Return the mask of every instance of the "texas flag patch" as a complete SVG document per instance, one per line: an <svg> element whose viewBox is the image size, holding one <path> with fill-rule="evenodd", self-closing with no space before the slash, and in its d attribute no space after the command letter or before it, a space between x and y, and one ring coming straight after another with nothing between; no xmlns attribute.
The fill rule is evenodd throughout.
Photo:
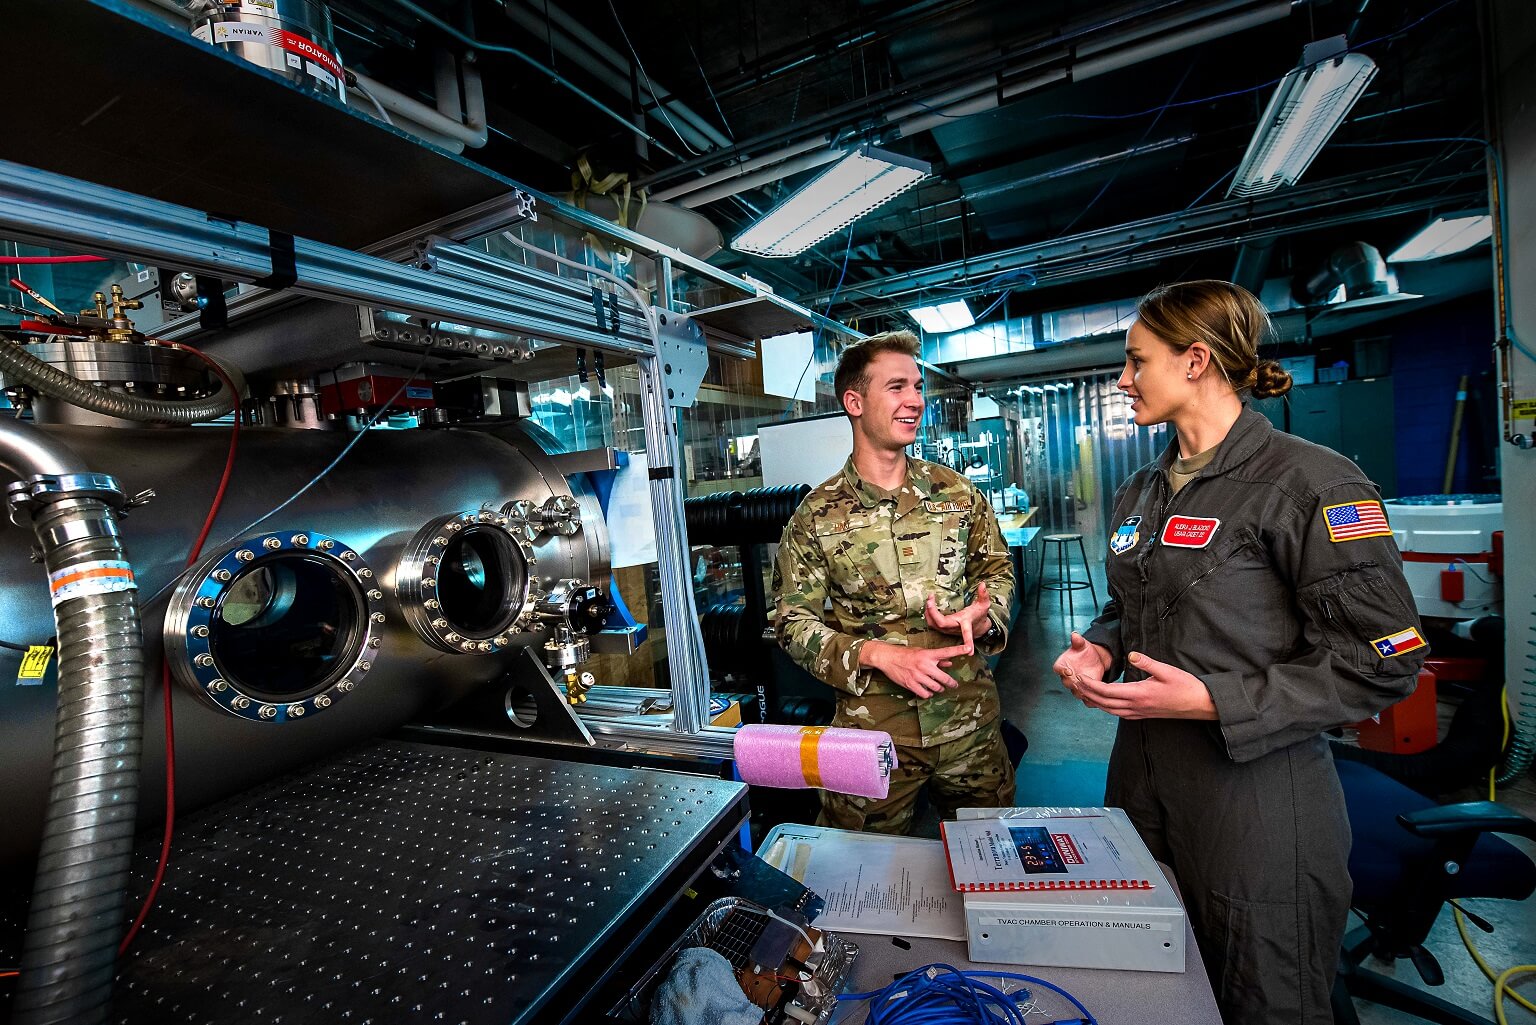
<svg viewBox="0 0 1536 1025"><path fill-rule="evenodd" d="M1398 632L1372 641L1373 646L1381 658L1390 658L1414 651L1426 646L1426 642L1415 628L1411 627Z"/></svg>
<svg viewBox="0 0 1536 1025"><path fill-rule="evenodd" d="M1393 533L1385 516L1381 503L1376 501L1358 501L1325 507L1323 513L1330 539L1333 543L1379 536L1389 536Z"/></svg>

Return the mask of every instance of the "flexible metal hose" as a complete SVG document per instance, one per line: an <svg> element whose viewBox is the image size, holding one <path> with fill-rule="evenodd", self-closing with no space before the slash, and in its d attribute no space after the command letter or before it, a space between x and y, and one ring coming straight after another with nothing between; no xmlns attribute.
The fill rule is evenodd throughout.
<svg viewBox="0 0 1536 1025"><path fill-rule="evenodd" d="M1508 697L1513 706L1511 720L1512 742L1500 765L1496 780L1498 785L1508 785L1514 782L1536 762L1536 677L1527 674L1518 687L1509 686ZM1536 649L1536 640L1528 639L1524 647L1527 651L1519 662L1522 673L1531 674L1531 665L1536 664L1536 654L1531 653L1531 649ZM1533 614L1533 622L1527 625L1528 633L1536 634L1536 614ZM1509 672L1510 684L1514 682L1515 672Z"/></svg>
<svg viewBox="0 0 1536 1025"><path fill-rule="evenodd" d="M98 387L75 377L34 356L16 343L4 342L0 344L0 373L12 384L25 386L99 414L140 422L190 424L218 418L235 409L245 382L236 369L226 364L220 364L235 385L234 393L221 380L218 391L205 399L186 401L153 400Z"/></svg>
<svg viewBox="0 0 1536 1025"><path fill-rule="evenodd" d="M142 741L143 658L136 590L111 588L131 581L114 514L100 492L116 483L86 472L78 456L29 425L0 420L0 467L28 483L52 483L52 489L25 502L12 495L13 515L32 522L55 599L55 619L59 642L58 707L52 780L13 1010L16 1025L106 1022L126 903L126 887L135 828Z"/></svg>

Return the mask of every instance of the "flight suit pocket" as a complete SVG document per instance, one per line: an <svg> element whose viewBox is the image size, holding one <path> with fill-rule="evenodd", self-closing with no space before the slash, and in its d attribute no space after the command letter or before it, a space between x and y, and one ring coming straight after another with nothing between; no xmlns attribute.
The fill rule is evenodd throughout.
<svg viewBox="0 0 1536 1025"><path fill-rule="evenodd" d="M1375 564L1364 563L1304 588L1298 596L1302 604L1312 615L1333 652L1362 674L1391 677L1406 676L1417 672L1417 660L1399 657L1424 647L1416 612L1409 609Z"/></svg>
<svg viewBox="0 0 1536 1025"><path fill-rule="evenodd" d="M1263 566L1268 566L1256 535L1246 527L1232 533L1207 552L1201 553L1169 589L1160 603L1160 618L1165 620L1177 611L1182 604L1200 601L1216 604L1227 610L1244 604L1246 588L1236 589L1222 578L1230 571L1240 568L1238 564L1247 561Z"/></svg>
<svg viewBox="0 0 1536 1025"><path fill-rule="evenodd" d="M1231 1021L1302 1021L1300 996L1294 983L1306 965L1298 927L1299 909L1295 903L1245 900L1210 890L1202 908L1204 953L1224 1019Z"/></svg>

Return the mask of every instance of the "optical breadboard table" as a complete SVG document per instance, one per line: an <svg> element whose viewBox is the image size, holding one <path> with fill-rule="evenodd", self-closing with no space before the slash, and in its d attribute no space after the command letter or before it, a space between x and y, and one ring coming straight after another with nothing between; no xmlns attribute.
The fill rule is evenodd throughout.
<svg viewBox="0 0 1536 1025"><path fill-rule="evenodd" d="M166 878L153 912L120 967L112 1018L127 1025L234 1022L510 1023L584 1020L581 1003L738 828L747 815L746 788L738 783L668 771L620 768L388 740L358 749L180 820ZM158 843L137 851L132 892L143 894L154 872Z"/></svg>

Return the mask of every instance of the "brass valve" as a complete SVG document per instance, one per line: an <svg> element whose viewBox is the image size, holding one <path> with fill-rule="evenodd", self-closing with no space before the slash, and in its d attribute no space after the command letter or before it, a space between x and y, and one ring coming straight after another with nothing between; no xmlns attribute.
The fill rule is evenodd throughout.
<svg viewBox="0 0 1536 1025"><path fill-rule="evenodd" d="M127 311L142 309L144 304L139 299L127 299L120 285L114 284L110 288L111 295L110 302L105 294L99 291L94 293L94 308L81 310L81 317L93 317L108 323L107 338L111 341L126 342L136 340L140 335L127 315Z"/></svg>

